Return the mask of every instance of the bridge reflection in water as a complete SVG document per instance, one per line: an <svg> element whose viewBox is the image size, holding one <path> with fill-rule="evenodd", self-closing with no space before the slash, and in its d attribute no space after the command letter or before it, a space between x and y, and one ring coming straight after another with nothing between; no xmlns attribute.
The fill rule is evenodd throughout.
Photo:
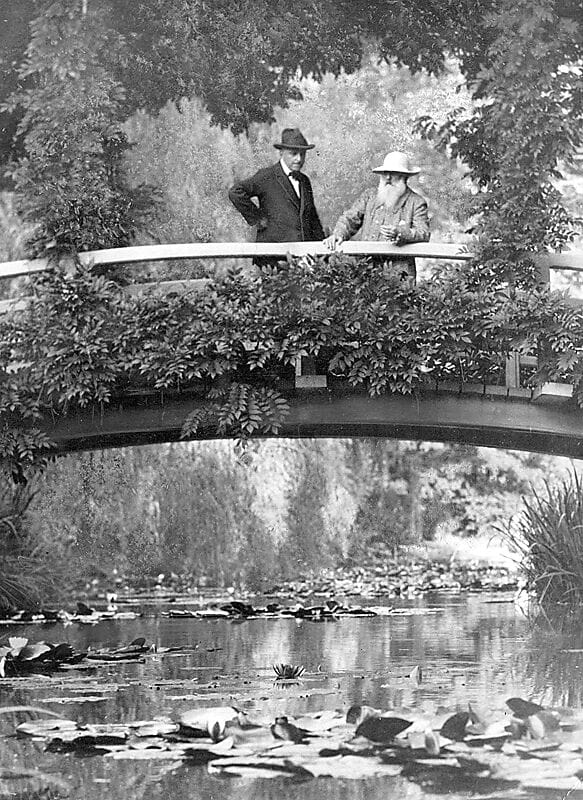
<svg viewBox="0 0 583 800"><path fill-rule="evenodd" d="M529 450L583 459L583 414L572 396L572 385L549 383L530 389L520 386L520 365L536 366L536 357L511 354L506 361L505 385L459 384L439 384L411 396L394 395L372 398L326 376L302 375L301 361L297 363L295 384L287 386L291 409L279 435L293 437L348 437L363 436L455 442ZM144 392L119 398L99 414L84 409L46 422L44 427L60 452L178 440L185 417L205 400L194 393L166 394L162 402L159 392ZM79 253L79 259L83 264L116 265L178 259L228 259L267 256L278 257L328 254L328 250L319 242L275 244L231 243L198 243L132 247ZM395 247L383 242L345 242L339 251L351 255L410 255L426 259L469 261L473 256L462 245L433 242ZM547 280L554 269L583 271L583 252L574 251L537 257L542 281ZM126 289L133 293L166 293L204 289L207 279L134 283ZM0 278L7 279L53 269L45 259L0 263ZM23 306L27 299L1 301L0 313ZM196 438L216 438L216 430L202 426Z"/></svg>

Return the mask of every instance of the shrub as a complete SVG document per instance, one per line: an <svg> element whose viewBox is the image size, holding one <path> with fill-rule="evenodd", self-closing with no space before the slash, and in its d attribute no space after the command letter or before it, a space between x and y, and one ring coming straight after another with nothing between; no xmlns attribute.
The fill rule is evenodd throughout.
<svg viewBox="0 0 583 800"><path fill-rule="evenodd" d="M569 606L573 611L580 607L583 601L583 481L574 470L568 477L553 486L546 481L544 491L534 491L532 500L523 500L523 509L518 518L510 523L504 532L521 557L521 564L529 589L544 609L558 603Z"/></svg>

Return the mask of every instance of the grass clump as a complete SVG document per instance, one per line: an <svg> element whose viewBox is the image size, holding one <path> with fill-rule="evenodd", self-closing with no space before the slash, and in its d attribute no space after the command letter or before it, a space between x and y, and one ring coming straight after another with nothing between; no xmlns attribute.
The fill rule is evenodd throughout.
<svg viewBox="0 0 583 800"><path fill-rule="evenodd" d="M518 517L511 521L505 532L510 543L517 552L521 560L520 566L525 578L527 588L542 608L549 608L556 604L567 605L570 611L580 610L583 605L583 480L574 472L553 485L545 482L543 491L534 491L532 500L523 499L523 509Z"/></svg>

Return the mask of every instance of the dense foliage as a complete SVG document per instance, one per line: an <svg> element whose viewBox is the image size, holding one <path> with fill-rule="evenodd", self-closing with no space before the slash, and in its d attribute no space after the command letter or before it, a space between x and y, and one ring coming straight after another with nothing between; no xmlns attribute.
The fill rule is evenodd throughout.
<svg viewBox="0 0 583 800"><path fill-rule="evenodd" d="M539 379L579 381L577 366L583 344L582 312L559 295L545 289L518 296L473 285L461 273L445 271L413 288L378 263L334 255L317 259L290 259L286 267L255 275L233 270L211 283L205 292L162 296L131 296L105 277L92 274L90 268L81 268L74 274L55 272L41 277L25 310L0 321L1 410L19 416L28 430L44 412L63 414L78 407L101 406L130 387L169 393L195 387L207 400L204 412L195 411L185 423L184 435L196 435L200 430L244 438L258 432L277 432L287 411L286 395L297 357L310 355L331 378L375 395L391 392L409 394L430 383L445 381L501 383L504 357L511 349L540 353ZM30 446L4 438L26 459L34 458Z"/></svg>
<svg viewBox="0 0 583 800"><path fill-rule="evenodd" d="M81 15L78 6L67 2L53 2L31 24L31 36L24 60L18 71L21 87L9 98L8 109L19 113L17 137L23 152L9 171L15 187L23 221L34 226L27 244L30 255L63 256L85 250L124 246L130 242L138 225L146 219L155 201L155 194L144 187L130 188L124 176L123 154L129 145L122 129L124 88L114 76L107 62L110 55L119 52L121 39L108 26L102 12Z"/></svg>
<svg viewBox="0 0 583 800"><path fill-rule="evenodd" d="M453 113L441 128L428 119L420 121L420 130L466 164L479 191L475 196L474 211L480 214L478 228L482 246L478 253L479 281L508 282L528 288L535 278L531 253L560 249L573 238L575 230L556 187L561 165L570 164L576 149L582 145L583 90L582 77L583 33L580 4L578 17L563 3L554 4L543 0L502 3L483 18L482 23L490 41L479 69L469 71L470 87L476 105L470 115L465 108Z"/></svg>

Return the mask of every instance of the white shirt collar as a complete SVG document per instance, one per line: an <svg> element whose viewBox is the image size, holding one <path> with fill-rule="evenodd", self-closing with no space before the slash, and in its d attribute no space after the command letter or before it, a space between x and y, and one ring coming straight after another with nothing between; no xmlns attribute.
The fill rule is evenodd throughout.
<svg viewBox="0 0 583 800"><path fill-rule="evenodd" d="M292 171L284 161L283 159L280 159L280 164L284 172L288 178L289 178ZM292 176L291 180L295 180Z"/></svg>

